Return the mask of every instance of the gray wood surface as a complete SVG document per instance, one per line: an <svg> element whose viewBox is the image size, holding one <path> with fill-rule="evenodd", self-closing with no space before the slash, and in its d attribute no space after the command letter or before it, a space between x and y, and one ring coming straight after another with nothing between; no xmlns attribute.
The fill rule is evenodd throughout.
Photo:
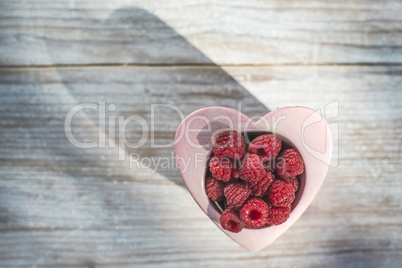
<svg viewBox="0 0 402 268"><path fill-rule="evenodd" d="M402 63L402 34L400 16L402 12L402 3L398 1L381 1L355 0L338 2L334 1L263 1L253 0L217 1L181 0L157 1L53 1L41 0L17 1L3 0L0 4L1 26L0 41L0 65L109 64L168 64L187 63L208 64L212 62L203 56L193 47L182 41L183 37L218 64L234 65L239 64L325 64L329 63L344 64L381 62L389 64Z"/></svg>
<svg viewBox="0 0 402 268"><path fill-rule="evenodd" d="M349 1L345 3L310 1L283 1L275 3L259 1L185 1L119 1L113 2L65 1L0 1L0 267L330 267L399 267L402 260L402 77L400 2ZM229 239L204 215L185 188L172 157L174 147L154 148L149 141L138 149L110 146L122 140L110 135L108 122L99 122L96 110L84 109L73 117L72 134L82 142L99 141L99 133L105 134L106 148L78 149L66 137L64 125L67 112L78 103L115 104L115 111L107 111L106 116L140 116L151 123L151 103L176 105L184 115L202 107L219 105L237 109L240 102L242 112L250 116L260 116L278 107L300 105L325 111L333 129L337 131L333 165L317 197L299 220L283 235L260 253L248 252ZM154 133L155 144L169 144L173 139L181 117L169 107L155 109ZM130 123L125 130L126 139L138 142L142 133L139 124ZM137 153L141 158L152 160L149 168L130 167L129 153ZM161 158L170 161L165 169L153 162ZM120 148L127 160L118 160Z"/></svg>

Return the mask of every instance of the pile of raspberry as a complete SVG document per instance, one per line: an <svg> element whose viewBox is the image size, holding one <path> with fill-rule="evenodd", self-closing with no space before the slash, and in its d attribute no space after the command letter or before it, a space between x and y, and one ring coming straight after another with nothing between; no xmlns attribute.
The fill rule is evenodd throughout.
<svg viewBox="0 0 402 268"><path fill-rule="evenodd" d="M253 229L282 224L288 219L291 211L291 205L294 200L299 184L298 176L304 172L304 165L301 156L295 149L283 145L281 140L273 134L264 134L256 137L247 145L243 135L233 130L220 132L216 137L212 154L208 164L209 170L206 177L206 192L209 198L224 208L220 218L220 222L223 228L232 232L240 232L244 227Z"/></svg>

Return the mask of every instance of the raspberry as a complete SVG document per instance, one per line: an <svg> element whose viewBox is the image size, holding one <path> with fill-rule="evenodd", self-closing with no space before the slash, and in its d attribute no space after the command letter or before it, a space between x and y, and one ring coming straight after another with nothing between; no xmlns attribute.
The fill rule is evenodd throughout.
<svg viewBox="0 0 402 268"><path fill-rule="evenodd" d="M240 176L239 170L235 169L233 169L231 175L232 177L238 179Z"/></svg>
<svg viewBox="0 0 402 268"><path fill-rule="evenodd" d="M295 192L298 190L299 184L297 177L292 177L287 179L281 178L279 178L292 186Z"/></svg>
<svg viewBox="0 0 402 268"><path fill-rule="evenodd" d="M241 134L236 131L223 131L217 135L214 146L213 151L216 157L220 158L227 157L239 159L243 157L245 153L245 143L244 138Z"/></svg>
<svg viewBox="0 0 402 268"><path fill-rule="evenodd" d="M264 226L267 220L267 218L270 214L270 210L267 204L262 200L260 198L252 197L245 204L241 209L240 212L240 216L241 220L247 227L252 228L258 228Z"/></svg>
<svg viewBox="0 0 402 268"><path fill-rule="evenodd" d="M268 194L269 199L272 205L276 207L285 207L291 204L295 198L295 193L293 187L289 184L281 180L275 180L269 189Z"/></svg>
<svg viewBox="0 0 402 268"><path fill-rule="evenodd" d="M241 221L239 215L233 209L229 208L226 208L222 214L221 213L220 220L221 226L226 230L237 233L241 231L243 229L244 225Z"/></svg>
<svg viewBox="0 0 402 268"><path fill-rule="evenodd" d="M257 181L249 181L246 183L251 190L253 194L253 195L262 197L267 195L267 194L269 187L274 180L275 179L272 173L271 172L267 172L266 175L259 180Z"/></svg>
<svg viewBox="0 0 402 268"><path fill-rule="evenodd" d="M240 171L239 173L241 163L240 160L234 159L233 160L233 164L232 175L231 173L232 177L233 177L237 179L240 178Z"/></svg>
<svg viewBox="0 0 402 268"><path fill-rule="evenodd" d="M232 163L230 159L224 158L220 159L216 157L212 157L209 162L209 167L212 174L216 179L221 180L227 183L230 179L232 171Z"/></svg>
<svg viewBox="0 0 402 268"><path fill-rule="evenodd" d="M209 176L206 181L206 190L208 197L209 197L214 201L219 201L223 199L224 195L224 193L225 183L216 179L211 176Z"/></svg>
<svg viewBox="0 0 402 268"><path fill-rule="evenodd" d="M271 214L268 216L267 221L266 223L269 225L278 225L286 221L289 217L291 211L291 207L290 205L285 207L273 207L269 204L267 205L272 207L269 208L271 209Z"/></svg>
<svg viewBox="0 0 402 268"><path fill-rule="evenodd" d="M251 190L245 185L241 183L230 183L225 187L224 191L224 195L229 206L237 210L241 208L244 204L250 195L251 194Z"/></svg>
<svg viewBox="0 0 402 268"><path fill-rule="evenodd" d="M248 148L248 152L252 154L257 154L262 160L264 162L268 161L272 159L276 158L281 149L281 141L279 138L272 134L265 134L267 135L262 135L253 140L250 144Z"/></svg>
<svg viewBox="0 0 402 268"><path fill-rule="evenodd" d="M240 169L240 178L246 181L257 181L267 174L258 155L254 154L247 154L243 160L243 161L242 165Z"/></svg>
<svg viewBox="0 0 402 268"><path fill-rule="evenodd" d="M301 157L297 151L293 149L287 149L282 152L278 158L277 172L280 177L285 178L290 178L303 173L304 169L303 161Z"/></svg>

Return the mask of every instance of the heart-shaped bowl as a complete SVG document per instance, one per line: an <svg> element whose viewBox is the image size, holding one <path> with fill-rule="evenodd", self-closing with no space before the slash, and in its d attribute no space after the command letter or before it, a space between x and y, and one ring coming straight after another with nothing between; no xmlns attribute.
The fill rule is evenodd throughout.
<svg viewBox="0 0 402 268"><path fill-rule="evenodd" d="M240 245L252 251L259 251L268 245L282 234L297 220L310 204L324 181L329 165L332 152L332 135L327 122L320 114L313 110L303 107L290 107L280 108L265 115L255 122L245 115L235 110L223 107L208 107L193 112L184 119L178 128L175 139L175 152L177 165L184 181L191 194L200 207L206 214L223 232ZM300 184L295 200L292 205L292 210L287 221L279 225L256 229L250 229L244 228L240 233L233 233L223 229L220 223L220 216L221 212L214 203L208 197L205 190L205 179L208 161L211 155L215 136L223 130L234 130L245 135L272 133L276 135L284 142L297 150L303 159L305 168L304 173L299 176Z"/></svg>

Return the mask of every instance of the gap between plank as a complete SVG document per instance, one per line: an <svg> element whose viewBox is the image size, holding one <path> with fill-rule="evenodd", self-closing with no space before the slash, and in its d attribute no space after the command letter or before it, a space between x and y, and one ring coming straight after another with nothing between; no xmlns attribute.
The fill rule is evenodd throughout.
<svg viewBox="0 0 402 268"><path fill-rule="evenodd" d="M178 68L176 67L185 68L200 68L223 67L221 68L230 67L278 67L285 66L294 67L301 66L305 67L326 66L370 66L402 66L402 63L376 62L378 63L320 63L314 64L292 63L268 64L231 64L191 63L162 64L110 64L106 63L96 64L67 64L45 65L4 65L0 66L0 70L19 69L40 69L75 68L73 69L82 68L96 68L115 67L122 68L126 67L133 68L137 67L146 68L156 68L154 67L163 68Z"/></svg>

